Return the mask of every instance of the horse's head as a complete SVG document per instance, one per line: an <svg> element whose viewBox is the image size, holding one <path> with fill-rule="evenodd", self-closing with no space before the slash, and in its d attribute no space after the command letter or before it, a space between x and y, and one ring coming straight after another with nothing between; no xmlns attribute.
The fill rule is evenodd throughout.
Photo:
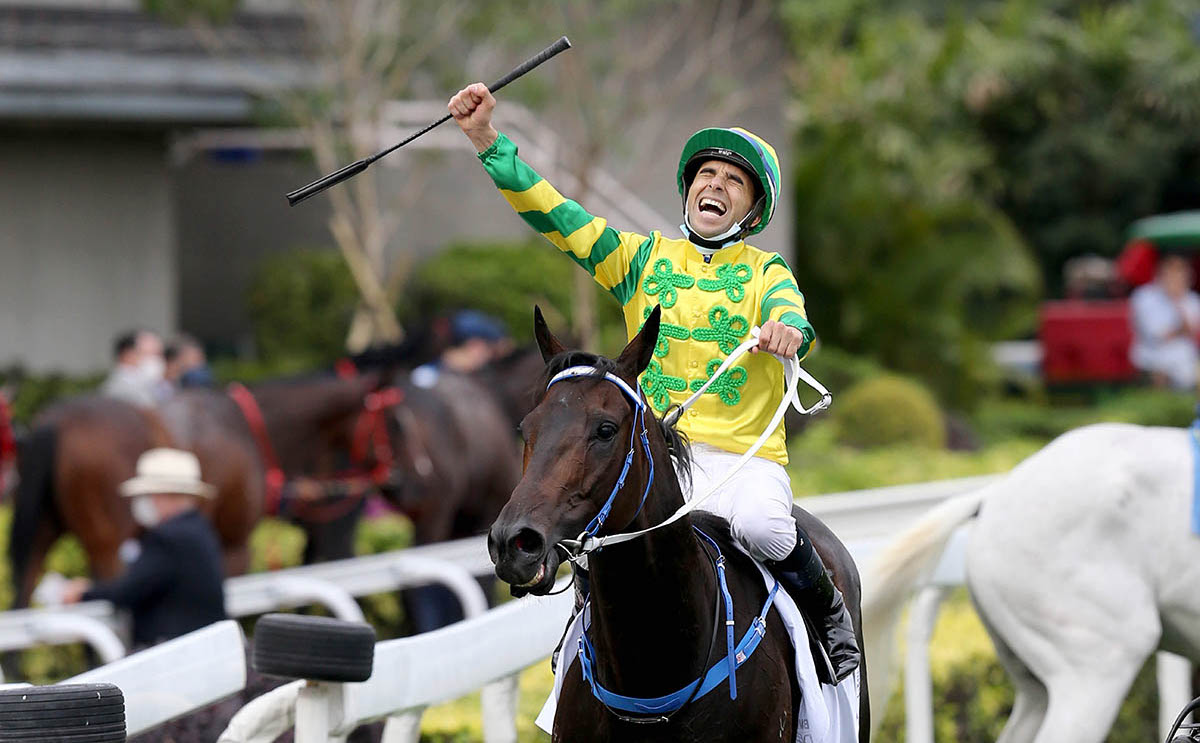
<svg viewBox="0 0 1200 743"><path fill-rule="evenodd" d="M555 547L562 540L575 538L587 527L611 495L625 463L637 423L637 408L620 386L603 377L606 371L623 380L630 390L637 390L637 378L649 363L659 331L660 312L656 307L641 330L615 361L582 352L568 352L547 327L539 308L535 310L535 335L547 366L539 402L520 424L524 442L524 475L489 532L488 546L498 577L511 584L514 595L547 593L552 587L561 558ZM613 502L607 523L619 530L636 516L648 470L645 454L637 454L627 475L626 484ZM561 370L582 365L596 367L596 376L573 377L546 387L550 379Z"/></svg>

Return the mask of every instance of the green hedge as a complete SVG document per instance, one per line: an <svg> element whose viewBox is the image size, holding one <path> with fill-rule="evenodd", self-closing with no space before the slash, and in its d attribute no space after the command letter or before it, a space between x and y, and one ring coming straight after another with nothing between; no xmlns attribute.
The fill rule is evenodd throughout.
<svg viewBox="0 0 1200 743"><path fill-rule="evenodd" d="M258 357L266 361L298 359L313 366L327 364L345 354L345 340L358 300L357 288L341 254L332 250L298 250L267 257L257 267L247 297Z"/></svg>
<svg viewBox="0 0 1200 743"><path fill-rule="evenodd" d="M973 421L980 435L987 441L1002 441L1017 437L1030 437L1047 441L1075 428L1099 422L1120 422L1154 426L1187 427L1194 419L1195 399L1193 395L1170 390L1142 388L1125 388L1100 394L1092 405L1052 405L1043 400L989 400L976 411Z"/></svg>
<svg viewBox="0 0 1200 743"><path fill-rule="evenodd" d="M26 426L41 408L59 399L90 392L97 388L104 379L104 374L70 375L58 373L36 375L30 374L20 367L15 366L0 370L0 388L12 388L8 392L16 391L10 400L14 421Z"/></svg>
<svg viewBox="0 0 1200 743"><path fill-rule="evenodd" d="M474 308L490 313L503 321L517 342L532 342L533 305L540 305L552 329L566 340L572 319L575 272L582 270L548 243L540 239L534 242L500 243L456 243L421 264L415 271L401 306L402 318L409 319L465 308ZM620 307L611 295L594 285L596 313L600 340L600 353L615 353L625 345L625 332Z"/></svg>
<svg viewBox="0 0 1200 743"><path fill-rule="evenodd" d="M839 403L832 408L833 419L837 426L839 440L850 445L865 448L904 443L934 449L944 448L946 436L945 426L941 412L931 392L920 383L894 375L883 375L867 379L849 388Z"/></svg>

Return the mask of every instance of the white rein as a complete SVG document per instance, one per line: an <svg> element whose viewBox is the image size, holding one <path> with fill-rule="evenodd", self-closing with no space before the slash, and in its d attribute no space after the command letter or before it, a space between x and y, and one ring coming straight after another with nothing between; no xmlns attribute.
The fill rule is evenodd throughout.
<svg viewBox="0 0 1200 743"><path fill-rule="evenodd" d="M578 557L610 545L623 543L645 535L652 531L672 524L695 509L723 486L757 453L779 426L788 407L793 406L801 414L810 415L828 408L832 401L832 396L822 384L801 367L797 358L774 355L784 366L786 391L769 424L756 441L710 490L700 497L689 500L665 521L638 531L605 536L587 537L582 540L563 540L566 546L578 546ZM756 326L750 330L750 337L736 348L702 386L683 403L665 416L664 421L671 425L706 392L707 388L744 355L758 345L760 329ZM803 406L797 393L798 380L802 380L821 395L821 400L808 409Z"/></svg>

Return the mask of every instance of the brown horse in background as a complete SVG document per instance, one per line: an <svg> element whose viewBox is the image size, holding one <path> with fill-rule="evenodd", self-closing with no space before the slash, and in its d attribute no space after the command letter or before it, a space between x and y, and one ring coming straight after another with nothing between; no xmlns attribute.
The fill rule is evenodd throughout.
<svg viewBox="0 0 1200 743"><path fill-rule="evenodd" d="M226 575L242 574L248 566L248 537L265 512L263 460L246 419L227 394L210 390L188 390L164 404L159 411L141 409L121 401L98 396L74 398L51 406L37 417L18 457L19 478L9 545L15 588L14 608L27 606L45 557L55 540L64 533L75 533L85 549L93 575L100 579L112 578L123 570L119 546L137 533L127 503L118 493L119 483L133 475L137 457L149 447L174 446L193 450L200 460L202 477L218 489L215 498L200 505L213 522L224 550ZM385 375L374 373L347 379L332 377L263 384L253 390L280 465L291 477L308 477L318 481L351 468L350 447L368 395L377 389ZM375 448L368 447L362 467L370 470L376 463Z"/></svg>
<svg viewBox="0 0 1200 743"><path fill-rule="evenodd" d="M172 439L155 414L122 401L96 395L69 399L49 407L36 417L29 433L21 442L17 459L19 475L8 547L15 590L13 608L27 607L47 551L63 533L75 533L87 553L93 575L101 579L116 577L124 568L118 552L122 543L136 532L128 505L118 496L118 484L134 475L137 457L148 448L170 445Z"/></svg>

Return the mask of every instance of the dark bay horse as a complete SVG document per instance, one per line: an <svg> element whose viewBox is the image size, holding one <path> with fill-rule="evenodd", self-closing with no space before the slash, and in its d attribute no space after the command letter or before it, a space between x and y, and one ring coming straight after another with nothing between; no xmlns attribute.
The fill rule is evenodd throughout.
<svg viewBox="0 0 1200 743"><path fill-rule="evenodd" d="M268 382L239 390L188 389L178 393L160 407L159 412L178 445L197 453L204 478L219 489L210 513L226 550L228 574L243 573L248 564L247 539L261 517L268 515L289 519L306 531L305 563L352 557L354 529L365 503L365 494L375 487L385 488L394 478L391 471L392 448L397 428L393 415L396 399L375 410L371 397L382 389L389 376L383 371L351 376L326 375ZM387 448L383 452L375 447L380 441ZM386 471L376 472L381 463Z"/></svg>
<svg viewBox="0 0 1200 743"><path fill-rule="evenodd" d="M657 308L616 361L581 352L568 352L548 330L539 310L535 314L535 334L547 364L540 402L522 423L525 445L523 477L489 534L489 550L499 577L512 585L513 595L549 593L561 560L559 545L580 535L613 491L617 493L603 534L640 530L663 522L684 503L672 457L687 471L688 449L675 430L661 423L647 427L650 463L639 442L623 487L615 491L638 415L620 387L603 376L611 372L634 390L657 341L660 314ZM729 542L728 526L714 517L695 513L637 539L589 554L591 622L588 632L594 649L596 682L624 696L657 697L680 689L700 677L724 651L722 624L714 614L714 598L719 590L711 556L692 530L696 524L724 544L729 589L735 609L735 637L743 637L768 596L758 569ZM576 661L565 677L554 723L554 741L795 741L799 695L790 640L776 612L767 614L765 637L738 676L738 700L732 703L724 685L682 707L667 723L631 722L613 713L595 698ZM797 515L842 592L862 641L858 576L851 557L842 544L812 516L797 509ZM597 375L572 378L546 389L547 381L567 367L595 366ZM860 739L865 743L870 729L865 684L861 692ZM648 483L651 463L655 474L643 506L638 498Z"/></svg>

